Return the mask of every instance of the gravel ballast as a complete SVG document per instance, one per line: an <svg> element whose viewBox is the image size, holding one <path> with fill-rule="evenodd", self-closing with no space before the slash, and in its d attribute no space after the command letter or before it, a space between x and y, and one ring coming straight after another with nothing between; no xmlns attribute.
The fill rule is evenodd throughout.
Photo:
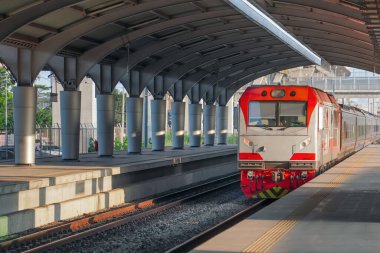
<svg viewBox="0 0 380 253"><path fill-rule="evenodd" d="M164 252L217 224L231 216L256 202L256 200L250 199L246 199L240 189L239 183L195 199L165 211L102 233L94 235L78 241L74 242L53 250L50 252Z"/></svg>

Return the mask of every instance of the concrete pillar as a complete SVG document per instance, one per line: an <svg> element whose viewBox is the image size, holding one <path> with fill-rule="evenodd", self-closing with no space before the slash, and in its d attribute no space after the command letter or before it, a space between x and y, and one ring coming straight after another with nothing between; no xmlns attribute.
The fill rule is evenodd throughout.
<svg viewBox="0 0 380 253"><path fill-rule="evenodd" d="M166 101L164 100L152 100L151 103L151 109L152 137L152 150L155 151L163 151L165 147L165 134L166 128L165 130L166 114Z"/></svg>
<svg viewBox="0 0 380 253"><path fill-rule="evenodd" d="M217 144L222 145L227 144L228 123L228 107L226 106L217 106L216 109L216 130L217 140Z"/></svg>
<svg viewBox="0 0 380 253"><path fill-rule="evenodd" d="M80 122L81 100L81 91L61 91L60 94L61 123L62 149L62 160L79 160L79 150L80 128Z"/></svg>
<svg viewBox="0 0 380 253"><path fill-rule="evenodd" d="M204 139L204 144L207 146L212 146L214 145L215 137L215 106L213 105L205 105L204 110L203 119Z"/></svg>
<svg viewBox="0 0 380 253"><path fill-rule="evenodd" d="M99 94L96 96L97 100L97 118L98 152L98 156L113 156L114 134L114 130L115 108L115 99L114 95L108 94Z"/></svg>
<svg viewBox="0 0 380 253"><path fill-rule="evenodd" d="M128 153L141 153L142 137L142 133L143 111L143 98L137 97L128 97L127 100L126 109L127 127L128 149Z"/></svg>
<svg viewBox="0 0 380 253"><path fill-rule="evenodd" d="M174 149L183 149L184 145L184 133L185 113L185 103L183 102L173 102L172 105L172 111L171 115L172 119L172 144Z"/></svg>
<svg viewBox="0 0 380 253"><path fill-rule="evenodd" d="M15 164L23 165L28 164L35 164L35 130L36 116L37 94L37 89L34 87L26 87L20 86L14 88L13 93L13 108L14 130L14 138Z"/></svg>
<svg viewBox="0 0 380 253"><path fill-rule="evenodd" d="M189 130L190 146L193 147L200 147L201 141L201 123L202 109L202 105L200 104L189 104Z"/></svg>

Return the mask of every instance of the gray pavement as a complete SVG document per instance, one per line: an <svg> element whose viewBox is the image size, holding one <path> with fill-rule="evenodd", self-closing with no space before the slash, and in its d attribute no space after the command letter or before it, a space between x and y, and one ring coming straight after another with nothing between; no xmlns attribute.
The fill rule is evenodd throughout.
<svg viewBox="0 0 380 253"><path fill-rule="evenodd" d="M305 185L265 208L238 224L215 237L197 248L192 252L271 252L276 253L321 252L372 252L380 252L380 145L370 145Z"/></svg>

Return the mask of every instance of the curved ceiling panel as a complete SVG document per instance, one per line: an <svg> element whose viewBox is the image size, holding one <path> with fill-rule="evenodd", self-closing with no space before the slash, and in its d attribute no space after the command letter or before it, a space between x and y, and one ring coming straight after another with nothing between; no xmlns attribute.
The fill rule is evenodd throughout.
<svg viewBox="0 0 380 253"><path fill-rule="evenodd" d="M308 65L312 63L301 55L303 50L296 50L273 32L265 29L263 24L257 25L252 13L233 8L240 3L251 4L260 11L263 9L277 19L266 24L288 30L296 37L314 51L331 64L342 64L363 68L371 71L380 69L380 62L376 55L377 49L367 23L368 19L363 11L364 6L358 5L355 1L323 0L249 0L245 1L225 0L82 0L19 1L3 0L0 9L0 58L10 66L20 82L33 81L42 68L48 66L54 69L62 82L74 79L77 86L84 76L92 73L100 90L110 91L120 80L132 96L138 96L146 86L158 98L169 90L179 100L197 85L201 93L196 97L212 97L211 102L216 100L219 95L233 91L244 82L264 74L291 66ZM174 94L176 90L181 90L181 94ZM179 85L182 89L173 89ZM111 88L102 89L106 85ZM22 71L17 70L21 65Z"/></svg>

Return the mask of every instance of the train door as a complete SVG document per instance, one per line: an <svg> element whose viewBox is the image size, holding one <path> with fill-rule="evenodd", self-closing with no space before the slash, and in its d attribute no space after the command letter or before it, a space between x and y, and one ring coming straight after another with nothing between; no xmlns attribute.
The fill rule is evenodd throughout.
<svg viewBox="0 0 380 253"><path fill-rule="evenodd" d="M322 105L318 105L318 123L317 142L317 153L318 159L320 163L319 167L320 166L323 164L323 107Z"/></svg>
<svg viewBox="0 0 380 253"><path fill-rule="evenodd" d="M323 114L322 121L322 134L321 138L322 140L322 151L321 153L323 158L322 159L323 164L324 164L328 163L331 159L330 144L330 140L331 132L330 134L331 128L330 124L331 122L330 120L331 116L329 116L329 109L327 106L323 106L322 109L322 116Z"/></svg>
<svg viewBox="0 0 380 253"><path fill-rule="evenodd" d="M328 108L329 118L329 127L330 125L329 134L329 160L331 161L333 158L333 154L334 146L333 142L334 130L334 123L333 118L334 120L333 111L331 107Z"/></svg>
<svg viewBox="0 0 380 253"><path fill-rule="evenodd" d="M336 108L332 108L331 114L332 118L331 116L332 140L332 146L331 159L333 160L337 158L339 154L340 150L340 143L339 124L339 120L340 116L338 111Z"/></svg>
<svg viewBox="0 0 380 253"><path fill-rule="evenodd" d="M355 151L357 146L358 140L358 117L356 116L354 121L353 128L353 133L354 133L353 135L355 139L354 142L354 151Z"/></svg>

